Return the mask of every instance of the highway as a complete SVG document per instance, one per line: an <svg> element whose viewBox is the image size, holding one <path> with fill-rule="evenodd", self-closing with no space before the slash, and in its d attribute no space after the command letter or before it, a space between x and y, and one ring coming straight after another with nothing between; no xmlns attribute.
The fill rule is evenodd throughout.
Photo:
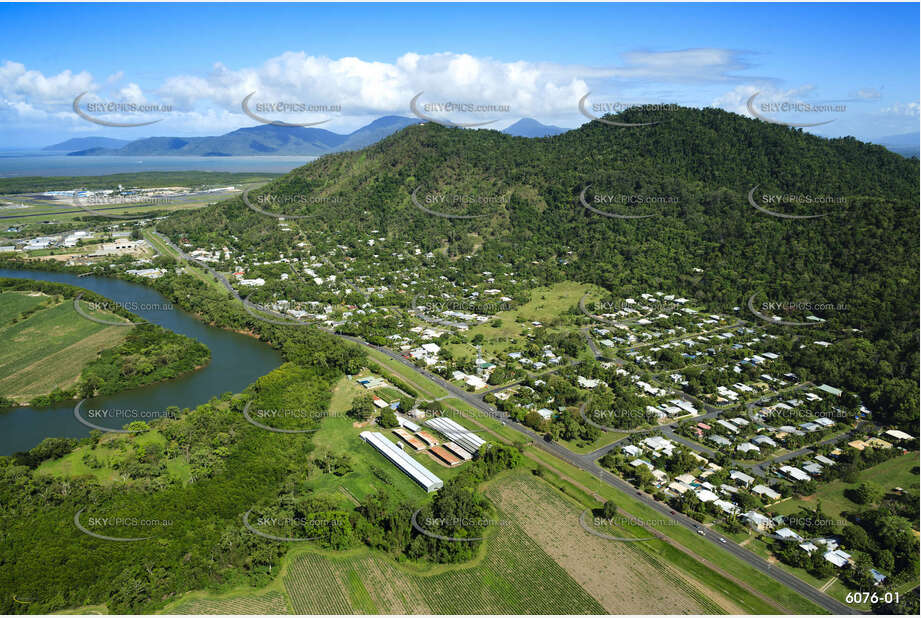
<svg viewBox="0 0 921 618"><path fill-rule="evenodd" d="M371 344L359 338L318 327L322 330L358 345L376 350L433 382L477 410L503 423L527 437L537 447L565 462L592 475L612 487L621 491L659 513L696 533L701 525L696 521L668 507L597 465L592 453L585 455L577 454L554 442L547 442L536 432L512 419L486 403L478 396L461 389L435 374L410 362L401 355L387 348ZM708 530L702 537L767 576L790 588L832 614L857 614L861 612L840 602L780 568L775 568L764 559L729 539L722 543L717 535ZM206 265L192 259L161 234L154 234L179 253L181 257L207 269L236 298L242 300L239 295L225 278Z"/></svg>

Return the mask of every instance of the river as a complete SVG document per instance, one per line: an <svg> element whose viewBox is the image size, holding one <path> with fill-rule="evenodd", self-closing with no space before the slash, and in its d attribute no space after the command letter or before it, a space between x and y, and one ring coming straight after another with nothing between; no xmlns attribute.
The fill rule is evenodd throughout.
<svg viewBox="0 0 921 618"><path fill-rule="evenodd" d="M110 396L93 398L84 403L81 409L133 410L160 414L169 406L192 408L226 392L239 392L256 379L278 367L282 361L281 355L269 346L251 337L204 324L191 314L174 307L168 310L162 308L170 303L153 289L120 280L94 276L80 277L66 273L0 269L0 276L63 283L91 290L121 304L135 303L154 307L133 311L150 322L205 343L211 352L211 361L205 368L171 381L152 385ZM46 437L85 437L91 430L73 417L74 401L50 408L19 407L0 414L0 455L29 450ZM113 421L94 417L91 422L108 427L119 428L133 419ZM74 319L82 319L75 312Z"/></svg>

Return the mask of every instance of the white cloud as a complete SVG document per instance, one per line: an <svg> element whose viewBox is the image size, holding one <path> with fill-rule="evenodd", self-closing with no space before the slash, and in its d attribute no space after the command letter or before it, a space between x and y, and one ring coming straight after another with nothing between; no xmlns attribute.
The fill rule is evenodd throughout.
<svg viewBox="0 0 921 618"><path fill-rule="evenodd" d="M909 102L907 103L896 103L891 106L883 108L880 111L885 114L889 114L902 116L915 117L919 116L919 102Z"/></svg>
<svg viewBox="0 0 921 618"><path fill-rule="evenodd" d="M798 88L782 89L769 85L755 85L748 84L737 86L730 91L712 100L711 106L753 118L747 107L747 103L751 96L757 93L756 101L758 105L773 103L786 103L803 102L806 95L814 92L814 85L804 85Z"/></svg>
<svg viewBox="0 0 921 618"><path fill-rule="evenodd" d="M39 104L56 103L72 100L80 92L91 90L95 87L90 74L84 71L76 74L67 69L56 75L47 77L38 71L26 69L25 65L7 60L0 68L0 96L10 101L24 101L33 105Z"/></svg>

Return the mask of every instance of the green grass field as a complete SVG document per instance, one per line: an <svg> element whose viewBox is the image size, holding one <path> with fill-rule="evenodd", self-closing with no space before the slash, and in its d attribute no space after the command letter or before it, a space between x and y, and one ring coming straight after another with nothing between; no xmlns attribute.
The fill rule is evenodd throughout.
<svg viewBox="0 0 921 618"><path fill-rule="evenodd" d="M287 608L284 594L277 591L271 591L260 595L248 594L244 592L237 592L227 595L208 597L201 595L195 596L189 595L182 601L173 605L162 613L178 615L214 615L218 614L231 615L276 615L289 613Z"/></svg>
<svg viewBox="0 0 921 618"><path fill-rule="evenodd" d="M487 541L485 555L476 564L457 567L434 566L425 574L410 571L365 549L346 558L308 553L293 558L284 579L292 608L298 614L350 614L354 613L417 614L604 614L604 609L516 525L503 528Z"/></svg>
<svg viewBox="0 0 921 618"><path fill-rule="evenodd" d="M485 340L482 347L485 358L490 358L500 353L507 352L526 341L526 332L533 329L531 322L538 321L553 332L562 332L567 329L551 327L551 323L562 316L573 306L577 305L580 299L593 286L566 281L547 287L534 288L528 302L512 310L499 312L489 321L471 328L465 335L468 340L478 334L482 334ZM473 359L476 355L476 347L470 344L450 344L446 346L457 359ZM496 320L501 320L501 327L495 327ZM512 345L513 340L518 342Z"/></svg>
<svg viewBox="0 0 921 618"><path fill-rule="evenodd" d="M780 514L787 515L797 512L804 506L813 509L820 502L825 515L835 518L841 518L843 512L856 510L862 507L845 497L844 490L856 488L860 483L867 482L873 483L888 492L898 486L906 489L918 487L919 475L911 470L918 470L918 460L917 453L908 453L889 460L860 472L857 483L847 483L841 480L836 480L826 483L820 483L817 491L814 495L784 501L776 505L773 510Z"/></svg>
<svg viewBox="0 0 921 618"><path fill-rule="evenodd" d="M168 444L166 439L157 429L130 437L129 448L118 449L119 437L104 437L99 444L94 447L88 445L79 447L61 458L43 462L36 470L36 474L69 478L91 476L104 485L122 481L122 474L115 468L116 464L127 461L135 457L138 449L153 444L164 447ZM180 455L166 460L166 469L169 477L181 483L187 483L192 477L192 467ZM92 467L83 460L87 453L92 453L98 463L98 467Z"/></svg>
<svg viewBox="0 0 921 618"><path fill-rule="evenodd" d="M8 292L0 295L0 340L5 341L0 353L0 394L25 403L33 397L49 393L56 387L67 388L77 380L83 367L95 358L99 351L118 345L127 333L128 328L99 324L83 318L76 313L71 300L43 296L29 296L29 292ZM46 301L47 305L24 319L11 323L23 311L37 307ZM99 316L111 321L122 320L107 312L96 312Z"/></svg>

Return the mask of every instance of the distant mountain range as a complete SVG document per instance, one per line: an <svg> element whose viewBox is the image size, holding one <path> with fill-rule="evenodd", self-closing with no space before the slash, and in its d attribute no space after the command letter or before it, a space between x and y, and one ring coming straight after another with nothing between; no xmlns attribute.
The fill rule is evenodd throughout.
<svg viewBox="0 0 921 618"><path fill-rule="evenodd" d="M503 133L514 136L531 138L546 137L561 134L571 130L564 128L550 125L546 125L532 118L524 118L503 130Z"/></svg>
<svg viewBox="0 0 921 618"><path fill-rule="evenodd" d="M220 136L190 137L151 137L131 141L100 137L75 138L43 148L44 151L66 152L70 156L152 156L156 155L197 156L303 155L314 156L337 152L360 150L402 129L423 122L418 119L399 116L383 116L349 134L339 134L321 128L285 127L267 124L239 129ZM542 137L564 133L567 129L542 124L533 119L524 118L502 131L510 135L525 137Z"/></svg>
<svg viewBox="0 0 921 618"><path fill-rule="evenodd" d="M47 146L41 150L46 151L71 152L82 150L96 148L104 148L115 149L123 147L130 143L130 140L126 140L103 137L87 137L83 138L72 138L60 143Z"/></svg>
<svg viewBox="0 0 921 618"><path fill-rule="evenodd" d="M872 139L867 141L881 145L892 151L907 157L916 157L921 156L921 133L915 132L888 136Z"/></svg>

